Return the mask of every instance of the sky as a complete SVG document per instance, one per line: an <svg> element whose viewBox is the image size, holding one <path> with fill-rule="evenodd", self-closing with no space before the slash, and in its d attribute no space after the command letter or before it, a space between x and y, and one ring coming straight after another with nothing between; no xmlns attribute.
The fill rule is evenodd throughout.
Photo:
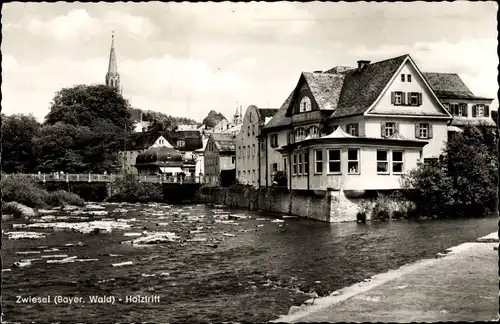
<svg viewBox="0 0 500 324"><path fill-rule="evenodd" d="M58 90L78 84L95 84L104 83L108 65L111 35L114 30L118 67L124 96L133 107L201 120L213 109L231 119L238 105L279 108L295 86L302 71L327 70L334 66L355 66L357 60L379 61L409 53L421 71L458 73L475 95L496 98L498 90L497 75L498 58L497 51L497 2L418 2L405 3L329 2L173 3L150 2L140 3L7 3L2 7L2 112L9 115L15 113L32 114L41 122L49 110L50 102ZM492 108L496 109L498 102L495 98Z"/></svg>

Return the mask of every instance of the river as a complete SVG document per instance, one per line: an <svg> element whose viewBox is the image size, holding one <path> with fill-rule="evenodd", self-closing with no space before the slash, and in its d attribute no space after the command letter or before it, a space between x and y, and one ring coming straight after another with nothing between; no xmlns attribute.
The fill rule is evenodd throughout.
<svg viewBox="0 0 500 324"><path fill-rule="evenodd" d="M497 218L376 222L331 224L290 217L276 222L282 216L239 210L229 211L238 219L226 220L228 215L219 209L202 205L173 206L164 204L100 204L72 211L53 210L45 211L45 216L36 220L3 220L2 243L3 268L2 273L3 320L14 322L151 322L209 322L232 321L265 322L287 313L290 306L299 305L316 293L321 296L369 277L424 258L433 258L436 253L464 242L471 241L497 230ZM125 224L131 228L113 228L110 232L96 231L87 234L63 228L69 224L84 225L96 220L102 220L108 224ZM127 242L158 232L170 232L171 242L148 245L131 244ZM30 239L8 239L12 232L22 231L46 233L46 238ZM57 296L82 298L85 303L71 304L53 304ZM124 303L128 295L157 296L144 303ZM89 296L115 296L115 303L90 303ZM51 297L50 302L17 302L17 297ZM45 224L47 228L34 228L29 224ZM21 262L20 267L12 267L15 262Z"/></svg>

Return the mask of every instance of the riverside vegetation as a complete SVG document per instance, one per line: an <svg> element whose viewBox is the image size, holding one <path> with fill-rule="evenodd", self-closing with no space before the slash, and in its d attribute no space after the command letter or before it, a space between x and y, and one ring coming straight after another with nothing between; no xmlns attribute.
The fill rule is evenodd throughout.
<svg viewBox="0 0 500 324"><path fill-rule="evenodd" d="M63 206L68 205L83 206L85 202L82 198L75 194L63 190L59 190L52 192L48 192L41 187L36 181L24 175L14 175L8 178L2 177L0 182L0 186L2 193L2 214L7 214L19 217L29 213L25 213L32 208L42 208L50 206Z"/></svg>

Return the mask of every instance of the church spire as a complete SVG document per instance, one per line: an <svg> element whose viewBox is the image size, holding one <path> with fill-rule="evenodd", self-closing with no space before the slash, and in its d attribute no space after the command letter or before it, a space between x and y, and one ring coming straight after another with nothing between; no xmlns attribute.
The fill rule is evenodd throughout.
<svg viewBox="0 0 500 324"><path fill-rule="evenodd" d="M112 37L110 53L109 60L108 71L106 75L106 85L117 90L120 90L120 76L118 72L117 66L115 49L114 40L114 30L112 33Z"/></svg>

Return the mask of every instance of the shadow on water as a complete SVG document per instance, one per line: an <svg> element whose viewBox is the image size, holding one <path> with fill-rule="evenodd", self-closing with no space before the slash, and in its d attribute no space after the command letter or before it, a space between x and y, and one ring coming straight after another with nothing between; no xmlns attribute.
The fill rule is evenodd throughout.
<svg viewBox="0 0 500 324"><path fill-rule="evenodd" d="M497 229L497 218L417 221L402 220L383 222L329 224L302 219L287 219L283 222L274 222L278 216L232 209L230 214L251 216L224 223L218 221L221 212L202 205L171 206L164 204L138 205L104 205L109 214L92 219L114 218L128 220L132 227L125 232L160 231L174 232L181 238L174 242L145 247L139 247L119 243L132 239L119 230L94 235L44 229L50 235L43 239L33 240L10 240L3 237L3 268L10 268L13 263L24 259L39 258L29 266L2 272L4 319L9 321L74 322L77 315L80 322L121 322L140 321L163 322L268 321L287 312L290 306L299 304L309 298L313 292L323 295L374 275L423 258L431 258L445 249L490 233ZM160 301L141 304L81 304L75 305L15 304L15 295L40 296L53 295L76 296L105 295L119 297L138 294L160 296ZM48 263L42 256L51 254L48 249L59 249L54 254L92 258L99 261L63 263ZM23 221L3 221L4 231L13 231L12 225ZM112 263L131 261L132 265L113 268ZM30 251L39 251L33 254L18 254ZM67 211L57 215L68 215Z"/></svg>

